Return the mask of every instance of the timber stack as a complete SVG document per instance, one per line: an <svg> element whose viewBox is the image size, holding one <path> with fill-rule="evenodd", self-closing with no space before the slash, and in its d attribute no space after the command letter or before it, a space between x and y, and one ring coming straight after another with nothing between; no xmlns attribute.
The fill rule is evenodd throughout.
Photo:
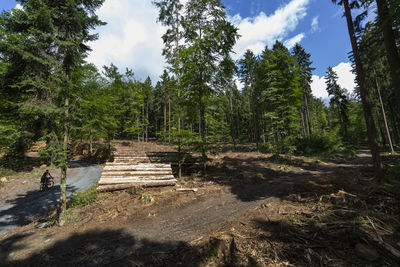
<svg viewBox="0 0 400 267"><path fill-rule="evenodd" d="M160 186L174 186L177 181L174 177L172 171L171 164L165 164L157 162L155 163L151 162L149 157L145 154L139 155L126 143L116 143L115 146L116 150L114 153L114 162L107 162L99 182L98 190L103 191L108 191L125 189L137 186L149 187Z"/></svg>

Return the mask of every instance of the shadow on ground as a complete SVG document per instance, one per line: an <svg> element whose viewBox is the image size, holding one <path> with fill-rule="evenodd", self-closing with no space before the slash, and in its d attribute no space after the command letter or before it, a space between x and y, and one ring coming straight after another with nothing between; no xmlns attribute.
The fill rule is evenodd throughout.
<svg viewBox="0 0 400 267"><path fill-rule="evenodd" d="M0 207L0 235L17 226L22 226L28 224L41 216L46 215L54 210L57 206L60 194L60 186L58 185L51 187L45 191L33 190L17 196L16 198L6 202L7 207ZM67 186L67 191L70 192L77 190L74 186Z"/></svg>
<svg viewBox="0 0 400 267"><path fill-rule="evenodd" d="M209 167L206 175L201 176L201 179L230 187L231 192L237 196L241 201L254 201L270 197L276 197L283 198L293 193L301 193L299 192L294 192L294 188L305 187L302 193L306 195L314 194L314 192L325 193L331 193L346 186L346 181L340 181L332 186L332 181L325 178L335 173L346 173L346 180L351 173L355 177L361 177L360 166L350 164L345 167L326 167L296 159L295 160L287 159L277 156L266 158L248 157L244 159L225 156L217 163ZM340 174L338 179L341 179Z"/></svg>
<svg viewBox="0 0 400 267"><path fill-rule="evenodd" d="M370 224L369 226L362 220L371 213L366 210L361 210L357 212L345 211L337 209L327 214L313 214L307 218L303 216L292 216L281 220L275 221L263 219L253 219L253 227L257 232L256 242L271 244L264 252L267 258L278 260L282 262L288 262L292 263L296 266L398 266L397 258L392 255L389 251L384 249L374 238L375 234ZM381 236L387 243L398 238L395 233L387 233ZM375 222L377 225L378 219L374 218Z"/></svg>
<svg viewBox="0 0 400 267"><path fill-rule="evenodd" d="M345 173L348 178L350 173L355 177L361 177L364 172L372 173L372 169L366 163L370 162L371 158L367 156L358 157L353 159L337 159L326 160L335 165L322 165L320 161L307 162L300 158L289 157L278 155L274 155L267 157L255 157L247 154L248 146L236 148L235 156L230 156L229 153L221 159L215 160L207 167L207 173L204 175L195 175L206 182L214 182L221 185L230 187L231 192L235 195L242 201L255 201L271 197L277 197L282 198L287 196L292 193L294 187L302 187L307 186L307 190L302 190L302 193L310 195L315 192L330 193L346 187L346 181L335 182L333 187L331 186L332 181L328 181L321 176L332 174L334 172L340 174ZM178 157L177 152L148 152L147 154L153 163L172 163L173 174L177 177L178 170L176 162ZM185 176L190 176L197 173L201 173L202 167L200 158L189 154L184 154L185 160L181 170Z"/></svg>
<svg viewBox="0 0 400 267"><path fill-rule="evenodd" d="M22 260L11 260L10 256L25 247L24 239L30 235L16 235L4 240L0 246L0 261L3 265L10 266L117 266L197 266L211 257L215 257L219 244L218 242L209 242L209 245L202 249L184 242L161 242L151 241L147 239L138 239L122 230L104 230L100 231L91 231L83 233L77 233L70 236L63 240L59 241L38 253L30 256ZM230 266L236 266L235 259L233 256L223 265Z"/></svg>

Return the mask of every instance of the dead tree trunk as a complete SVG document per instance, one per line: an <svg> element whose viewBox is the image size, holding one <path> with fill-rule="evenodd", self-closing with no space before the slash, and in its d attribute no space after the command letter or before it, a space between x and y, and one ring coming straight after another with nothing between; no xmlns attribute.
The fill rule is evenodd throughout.
<svg viewBox="0 0 400 267"><path fill-rule="evenodd" d="M351 12L348 0L343 0L343 1L350 39L352 47L353 54L356 67L356 76L358 85L360 89L360 94L363 106L364 115L366 123L368 135L369 143L373 160L376 176L379 180L383 179L382 164L378 145L376 139L377 134L376 131L375 123L373 120L372 112L368 92L365 86L365 74L363 69L361 60L358 49L353 23Z"/></svg>
<svg viewBox="0 0 400 267"><path fill-rule="evenodd" d="M391 151L391 153L394 153L394 149L393 146L389 129L387 121L384 107L380 92L380 88L379 83L377 79L377 77L375 77L376 87L377 85L378 97L380 102L382 113L383 118L385 127L386 133L388 140Z"/></svg>
<svg viewBox="0 0 400 267"><path fill-rule="evenodd" d="M61 169L60 193L60 201L58 209L58 224L61 226L65 224L66 218L66 194L67 172L67 167L68 169L67 163L68 141L69 131L68 127L69 109L69 98L67 97L65 98L64 107L64 133L63 150L64 163Z"/></svg>

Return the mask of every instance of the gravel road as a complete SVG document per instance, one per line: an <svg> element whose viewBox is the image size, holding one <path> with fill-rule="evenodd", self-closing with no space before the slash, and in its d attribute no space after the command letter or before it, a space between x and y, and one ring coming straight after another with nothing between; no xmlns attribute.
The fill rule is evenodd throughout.
<svg viewBox="0 0 400 267"><path fill-rule="evenodd" d="M59 180L59 175L52 173L55 178L55 186L43 192L39 191L39 185L36 183L29 182L10 192L7 192L5 198L0 199L0 236L14 228L28 224L35 219L55 209L57 205L60 193ZM77 162L73 162L67 173L67 195L70 196L74 192L79 192L88 188L98 181L104 167L96 165L85 166Z"/></svg>

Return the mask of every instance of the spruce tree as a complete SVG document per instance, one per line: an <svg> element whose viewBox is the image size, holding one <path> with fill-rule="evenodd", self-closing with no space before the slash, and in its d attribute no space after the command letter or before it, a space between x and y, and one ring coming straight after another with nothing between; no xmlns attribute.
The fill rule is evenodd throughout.
<svg viewBox="0 0 400 267"><path fill-rule="evenodd" d="M333 109L339 118L339 123L341 131L342 138L347 138L347 131L349 119L348 108L348 104L349 102L345 90L341 88L337 82L338 77L335 71L330 66L325 76L328 95L331 96L330 100L330 104Z"/></svg>

